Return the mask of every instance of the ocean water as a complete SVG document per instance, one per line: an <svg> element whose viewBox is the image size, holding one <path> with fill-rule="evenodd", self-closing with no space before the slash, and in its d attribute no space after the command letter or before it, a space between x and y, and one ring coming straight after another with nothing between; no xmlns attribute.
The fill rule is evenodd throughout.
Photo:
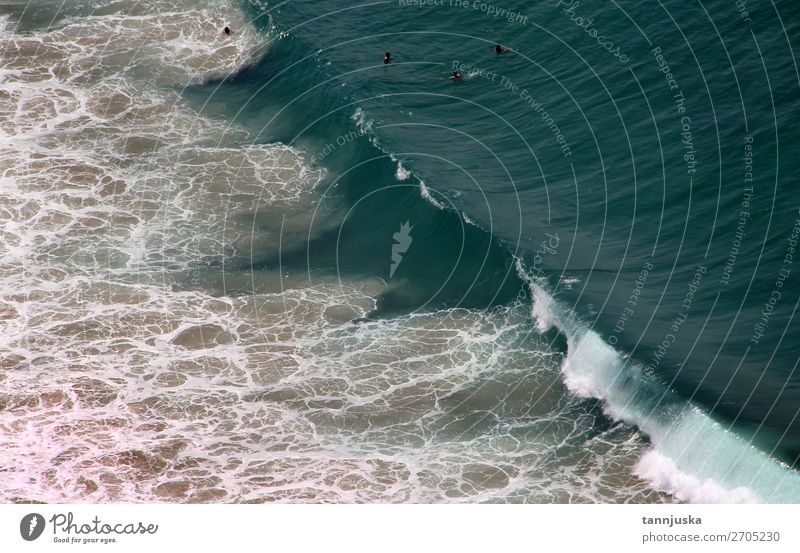
<svg viewBox="0 0 800 553"><path fill-rule="evenodd" d="M800 6L770 1L653 2L391 1L386 2L218 0L31 1L0 4L0 499L6 502L800 502L800 345L795 315L800 299L800 200L796 192L800 74L793 50L800 26Z"/></svg>

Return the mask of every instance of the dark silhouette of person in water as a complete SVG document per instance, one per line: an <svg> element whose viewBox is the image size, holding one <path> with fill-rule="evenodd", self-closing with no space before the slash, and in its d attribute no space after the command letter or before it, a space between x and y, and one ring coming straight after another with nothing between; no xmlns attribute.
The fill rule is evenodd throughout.
<svg viewBox="0 0 800 553"><path fill-rule="evenodd" d="M509 52L509 49L501 46L500 44L496 44L496 46L490 50L492 50L498 54L503 54Z"/></svg>
<svg viewBox="0 0 800 553"><path fill-rule="evenodd" d="M453 70L452 75L448 78L451 80L458 81L462 80L462 76L460 72L457 70Z"/></svg>
<svg viewBox="0 0 800 553"><path fill-rule="evenodd" d="M231 30L229 26L225 26L223 30L224 34L227 35L231 35Z"/></svg>
<svg viewBox="0 0 800 553"><path fill-rule="evenodd" d="M386 52L384 56L383 64L387 64L391 63L391 56L390 52Z"/></svg>

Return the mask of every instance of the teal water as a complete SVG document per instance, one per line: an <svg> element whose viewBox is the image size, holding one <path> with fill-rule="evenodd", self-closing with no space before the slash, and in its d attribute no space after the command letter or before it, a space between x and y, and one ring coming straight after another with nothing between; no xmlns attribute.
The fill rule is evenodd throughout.
<svg viewBox="0 0 800 553"><path fill-rule="evenodd" d="M425 4L320 2L248 7L255 22L271 22L283 36L269 39L270 51L258 64L227 80L189 93L225 101L224 111L260 134L263 140L295 144L335 176L326 195L345 202L350 210L341 225L291 251L263 252L260 263L316 273L387 275L387 242L406 220L412 225L412 243L378 303L377 317L444 306L489 307L526 294L529 281L557 300L562 317L580 321L573 334L591 332L623 359L621 373L639 372L657 384L654 392L633 391L621 408L642 412L628 418L643 428L666 404L690 402L741 440L792 466L800 455L800 394L796 310L800 296L800 279L793 255L800 217L792 176L797 173L798 134L793 127L800 78L792 49L800 19L793 3L693 3L507 2L502 5L445 1ZM414 174L401 181L395 176L397 161ZM490 50L497 41L511 50L500 56ZM460 82L445 79L455 67L464 74ZM421 196L418 181L423 181L434 203ZM393 64L382 64L383 51L391 52ZM592 29L608 37L603 48Z"/></svg>

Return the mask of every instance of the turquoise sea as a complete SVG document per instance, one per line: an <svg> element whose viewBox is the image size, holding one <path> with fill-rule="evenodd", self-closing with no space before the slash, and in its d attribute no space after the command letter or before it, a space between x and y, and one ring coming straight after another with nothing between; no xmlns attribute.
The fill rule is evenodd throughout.
<svg viewBox="0 0 800 553"><path fill-rule="evenodd" d="M346 1L54 2L0 4L4 28L0 58L0 157L4 254L0 258L0 318L5 326L0 382L0 466L21 458L0 490L1 497L52 501L531 502L800 502L800 249L799 149L800 73L794 52L800 37L800 5L786 1L576 1L436 0Z"/></svg>

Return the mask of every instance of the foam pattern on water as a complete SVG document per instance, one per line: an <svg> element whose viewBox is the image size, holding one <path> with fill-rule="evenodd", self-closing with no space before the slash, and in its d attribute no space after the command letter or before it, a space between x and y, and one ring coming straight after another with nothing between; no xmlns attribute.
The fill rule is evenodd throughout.
<svg viewBox="0 0 800 553"><path fill-rule="evenodd" d="M84 316L78 323L73 306L65 323L53 316L40 334L25 328L25 344L12 341L2 402L5 412L15 414L3 427L0 459L7 468L6 496L57 501L579 501L660 499L641 480L620 488L646 444L631 428L617 425L598 432L600 412L562 391L556 358L530 343L525 308L479 313L462 310L358 324L346 322L374 308L370 293L331 287L242 299L214 299L193 293L166 292L158 288L113 289L97 285L98 300L84 303Z"/></svg>
<svg viewBox="0 0 800 553"><path fill-rule="evenodd" d="M97 502L102 501L670 501L631 473L648 444L635 429L611 423L593 402L565 393L559 370L560 356L533 329L525 306L515 305L486 312L456 310L354 324L372 310L385 283L375 280L304 283L297 275L243 271L233 260L304 238L324 174L308 168L301 153L287 146L249 144L247 133L192 111L172 87L226 75L247 65L258 55L259 41L234 6L219 1L197 10L189 3L124 2L102 5L80 19L53 15L0 39L0 433L1 501ZM231 264L217 293L192 285L225 263ZM224 23L236 29L231 39L218 36ZM252 292L235 296L224 293L231 287ZM312 214L335 222L337 213ZM14 28L14 14L3 23Z"/></svg>

